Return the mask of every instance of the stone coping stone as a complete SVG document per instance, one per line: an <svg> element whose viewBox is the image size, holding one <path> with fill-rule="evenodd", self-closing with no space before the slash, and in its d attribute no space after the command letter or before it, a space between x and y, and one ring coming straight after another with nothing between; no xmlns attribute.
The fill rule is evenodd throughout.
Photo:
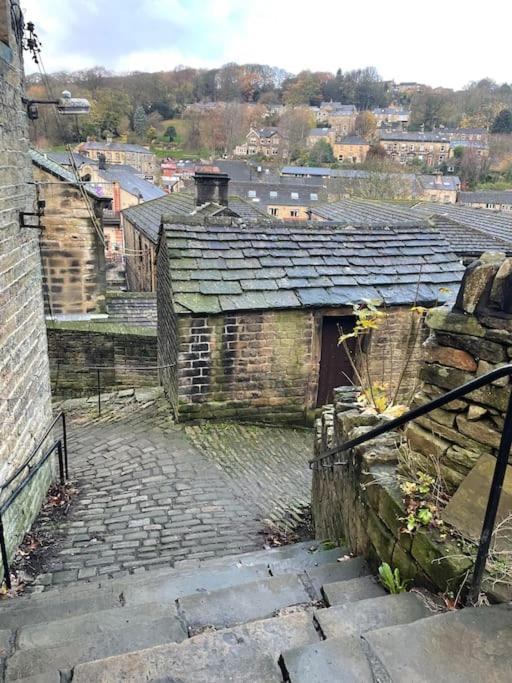
<svg viewBox="0 0 512 683"><path fill-rule="evenodd" d="M497 458L487 454L483 454L462 482L444 510L442 516L444 521L456 528L465 538L478 542L480 537L492 479ZM512 513L512 466L507 465L496 521L497 524ZM499 536L496 539L496 548L500 550L507 546L510 550L511 541Z"/></svg>
<svg viewBox="0 0 512 683"><path fill-rule="evenodd" d="M397 595L387 595L380 597L366 599L316 611L315 617L323 633L326 638L336 638L351 635L358 635L367 631L389 626L409 623L432 615L420 597L413 593L402 593Z"/></svg>
<svg viewBox="0 0 512 683"><path fill-rule="evenodd" d="M170 644L76 666L72 683L118 683L129 681L185 681L189 683L204 683L210 681L245 683L282 683L282 674L278 664L278 658L282 651L318 642L319 638L310 614L303 612L255 622L216 632L207 632L177 644Z"/></svg>
<svg viewBox="0 0 512 683"><path fill-rule="evenodd" d="M176 604L165 605L154 603L149 603L145 605L137 605L133 607L121 607L93 612L50 622L23 626L18 631L16 641L17 648L23 650L44 647L51 647L90 636L96 636L101 637L109 632L135 625L145 628L155 620L172 618L176 619L176 632L173 640L178 641L187 637L186 631L177 617Z"/></svg>
<svg viewBox="0 0 512 683"><path fill-rule="evenodd" d="M329 606L341 605L370 598L385 596L386 592L373 576L365 576L348 580L335 582L323 585L322 589L322 593L326 601Z"/></svg>
<svg viewBox="0 0 512 683"><path fill-rule="evenodd" d="M306 573L315 589L320 593L322 586L330 583L349 580L369 574L369 569L363 557L351 558L346 555L346 559L342 557L341 561L325 564L320 566L306 569Z"/></svg>
<svg viewBox="0 0 512 683"><path fill-rule="evenodd" d="M108 322L76 321L56 321L46 320L46 329L60 331L70 331L90 333L105 335L119 335L136 336L157 337L157 332L156 328L132 325L128 325L120 323Z"/></svg>
<svg viewBox="0 0 512 683"><path fill-rule="evenodd" d="M126 627L121 627L72 640L60 645L49 647L45 646L18 650L10 657L7 663L7 680L13 680L39 672L48 672L72 669L78 663L96 660L110 656L139 650L166 643L185 640L186 635L182 626L175 616L164 618L158 618L141 625L135 622Z"/></svg>
<svg viewBox="0 0 512 683"><path fill-rule="evenodd" d="M377 657L393 683L438 683L442 681L453 683L507 683L511 680L512 658L510 647L510 635L512 627L512 610L509 605L491 607L469 608L458 611L453 611L423 619L406 625L394 626L369 632L363 635L372 653Z"/></svg>
<svg viewBox="0 0 512 683"><path fill-rule="evenodd" d="M188 595L178 599L178 608L191 634L204 627L226 628L251 621L268 618L276 614L280 610L297 604L309 604L311 600L302 581L295 575L283 575L259 581L209 592Z"/></svg>
<svg viewBox="0 0 512 683"><path fill-rule="evenodd" d="M363 683L374 681L368 660L362 648L359 638L351 636L329 639L318 643L309 645L284 652L282 656L283 665L287 672L290 683L353 683L357 681Z"/></svg>

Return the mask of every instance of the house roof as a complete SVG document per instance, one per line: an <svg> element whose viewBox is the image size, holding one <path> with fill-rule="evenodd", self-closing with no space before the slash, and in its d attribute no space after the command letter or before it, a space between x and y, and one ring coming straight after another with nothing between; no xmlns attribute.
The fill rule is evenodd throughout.
<svg viewBox="0 0 512 683"><path fill-rule="evenodd" d="M323 137L328 136L328 134L333 130L329 128L311 128L308 133L308 136L313 137Z"/></svg>
<svg viewBox="0 0 512 683"><path fill-rule="evenodd" d="M379 136L380 140L388 141L407 142L405 141L416 142L449 142L448 134L442 130L440 131L418 132L412 131L380 132Z"/></svg>
<svg viewBox="0 0 512 683"><path fill-rule="evenodd" d="M147 236L152 242L157 243L159 230L163 215L189 216L194 212L204 212L213 214L226 208L218 204L212 203L198 208L195 203L195 195L181 192L178 193L166 194L161 198L145 202L122 211L125 218L137 229ZM257 207L236 196L229 196L228 201L228 209L241 218L248 220L264 219L269 217Z"/></svg>
<svg viewBox="0 0 512 683"><path fill-rule="evenodd" d="M245 199L262 207L266 207L270 205L295 206L309 206L320 201L325 201L327 196L322 186L318 184L302 183L293 184L287 179L282 183L276 177L275 182L264 182L262 181L230 183L230 189L237 195Z"/></svg>
<svg viewBox="0 0 512 683"><path fill-rule="evenodd" d="M349 145L369 146L369 143L365 139L358 135L347 135L339 142L336 144Z"/></svg>
<svg viewBox="0 0 512 683"><path fill-rule="evenodd" d="M79 151L88 150L102 150L117 151L152 155L152 152L148 149L140 145L115 142L95 141L90 141L79 144Z"/></svg>
<svg viewBox="0 0 512 683"><path fill-rule="evenodd" d="M386 226L407 224L412 225L418 224L423 219L412 213L408 208L388 203L363 199L343 199L338 201L310 207L313 215L327 221L332 221L354 226Z"/></svg>
<svg viewBox="0 0 512 683"><path fill-rule="evenodd" d="M356 105L350 104L341 104L340 102L326 101L321 103L320 107L321 111L323 109L332 110L332 115L348 116L357 113Z"/></svg>
<svg viewBox="0 0 512 683"><path fill-rule="evenodd" d="M351 305L366 299L381 299L388 305L431 303L446 300L443 288L456 289L464 270L456 256L448 250L441 234L425 224L374 228L357 228L328 224L296 223L276 222L241 225L239 220L218 220L213 223L191 218L177 221L173 218L162 225L159 249L168 248L174 305L178 312L215 313L226 311Z"/></svg>
<svg viewBox="0 0 512 683"><path fill-rule="evenodd" d="M480 191L470 191L460 192L458 199L458 202L462 204L479 203L504 204L512 204L512 189L510 190L494 191L490 190Z"/></svg>
<svg viewBox="0 0 512 683"><path fill-rule="evenodd" d="M268 138L272 137L274 134L278 134L279 132L278 128L276 127L262 127L264 128L256 129L251 129L251 130L256 132L259 136L259 137Z"/></svg>
<svg viewBox="0 0 512 683"><path fill-rule="evenodd" d="M79 188L80 181L72 172L54 161L44 154L34 149L30 149L30 154L33 164L63 181ZM86 184L82 184L87 194L95 199L104 201L112 199L92 185Z"/></svg>
<svg viewBox="0 0 512 683"><path fill-rule="evenodd" d="M468 228L479 232L492 238L503 240L508 244L512 244L512 215L507 212L497 212L484 209L479 209L453 204L442 205L434 203L420 203L411 208L412 213L420 217L428 217L429 215L438 214L447 217Z"/></svg>
<svg viewBox="0 0 512 683"><path fill-rule="evenodd" d="M458 176L438 175L418 175L417 179L423 189L455 191L459 190L460 186L460 179Z"/></svg>
<svg viewBox="0 0 512 683"><path fill-rule="evenodd" d="M62 152L44 151L44 154L51 160L63 166L71 166L71 156L78 167L84 164L90 164L91 160L87 157L77 152Z"/></svg>
<svg viewBox="0 0 512 683"><path fill-rule="evenodd" d="M101 178L109 182L117 182L122 189L136 197L140 197L144 201L149 201L164 196L165 192L159 187L141 177L138 171L130 165L124 165L110 164L105 170L99 169L98 172Z"/></svg>
<svg viewBox="0 0 512 683"><path fill-rule="evenodd" d="M427 219L436 227L447 240L454 252L462 257L469 257L476 258L486 251L494 251L505 252L507 256L512 255L512 240L507 241L490 235L457 222L457 221L441 214L434 214ZM439 210L441 211L443 207L440 205Z"/></svg>

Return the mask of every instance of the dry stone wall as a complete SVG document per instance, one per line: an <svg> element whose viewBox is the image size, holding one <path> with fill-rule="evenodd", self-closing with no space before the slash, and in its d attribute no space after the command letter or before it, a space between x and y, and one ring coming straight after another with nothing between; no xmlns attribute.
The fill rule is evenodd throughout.
<svg viewBox="0 0 512 683"><path fill-rule="evenodd" d="M512 260L499 253L486 253L467 268L454 306L434 308L427 314L426 323L431 333L426 343L426 354L420 377L424 383L423 390L416 396L415 404L419 405L495 368L510 362L512 355ZM417 420L407 431L408 440L413 449L424 456L426 466L438 465L449 490L454 492L480 456L485 453L496 454L504 421L504 417L511 390L509 378L504 377L471 393L463 400L457 400Z"/></svg>

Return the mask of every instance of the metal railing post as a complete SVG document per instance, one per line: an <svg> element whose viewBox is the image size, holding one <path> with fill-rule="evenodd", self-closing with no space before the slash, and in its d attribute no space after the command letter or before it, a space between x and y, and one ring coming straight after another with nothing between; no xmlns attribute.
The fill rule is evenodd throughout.
<svg viewBox="0 0 512 683"><path fill-rule="evenodd" d="M67 435L67 430L65 413L62 411L62 422L63 442L64 458L64 462L65 474L66 480L69 479L68 463Z"/></svg>
<svg viewBox="0 0 512 683"><path fill-rule="evenodd" d="M97 381L98 401L98 415L101 416L101 404L100 383L100 369L98 368L96 372L97 372Z"/></svg>
<svg viewBox="0 0 512 683"><path fill-rule="evenodd" d="M3 520L0 512L0 553L2 561L4 572L4 581L8 590L10 590L12 586L11 582L10 571L7 554L7 550L5 542Z"/></svg>
<svg viewBox="0 0 512 683"><path fill-rule="evenodd" d="M57 447L59 467L59 473L60 481L61 485L64 485L65 481L64 472L64 462L63 453L62 442L60 439L57 443Z"/></svg>
<svg viewBox="0 0 512 683"><path fill-rule="evenodd" d="M501 438L487 504L473 575L469 599L473 604L477 603L490 546L500 500L510 452L512 444L512 393L508 403L503 430Z"/></svg>

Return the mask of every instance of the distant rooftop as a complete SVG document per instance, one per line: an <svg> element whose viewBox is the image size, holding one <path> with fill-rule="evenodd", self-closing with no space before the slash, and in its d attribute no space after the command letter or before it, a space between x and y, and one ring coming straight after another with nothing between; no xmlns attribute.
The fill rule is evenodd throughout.
<svg viewBox="0 0 512 683"><path fill-rule="evenodd" d="M99 175L105 180L111 182L117 182L123 190L145 201L149 201L165 195L165 191L141 177L136 169L128 165L109 164L105 170L98 169Z"/></svg>
<svg viewBox="0 0 512 683"><path fill-rule="evenodd" d="M93 185L83 184L71 171L52 160L45 154L34 149L30 149L30 156L34 164L45 171L65 182L78 187L82 184L88 195L99 200L107 200L112 198L105 196L104 191L98 191Z"/></svg>
<svg viewBox="0 0 512 683"><path fill-rule="evenodd" d="M153 153L148 149L140 145L116 142L96 141L89 141L80 144L80 150L105 150L118 151L151 155Z"/></svg>
<svg viewBox="0 0 512 683"><path fill-rule="evenodd" d="M509 190L504 190L498 191L492 190L470 191L460 192L458 200L461 204L479 203L500 204L512 204L512 188Z"/></svg>

